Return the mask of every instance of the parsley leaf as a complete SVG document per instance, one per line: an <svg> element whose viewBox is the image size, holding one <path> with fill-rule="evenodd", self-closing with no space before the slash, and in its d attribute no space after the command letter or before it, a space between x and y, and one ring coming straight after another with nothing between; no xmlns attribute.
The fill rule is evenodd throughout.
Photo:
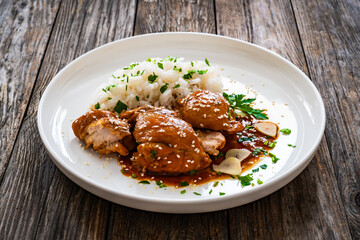
<svg viewBox="0 0 360 240"><path fill-rule="evenodd" d="M222 196L226 194L227 193L219 192L219 195Z"/></svg>
<svg viewBox="0 0 360 240"><path fill-rule="evenodd" d="M262 153L265 155L267 155L267 151L262 148L255 148L253 151L252 155L255 156L257 156Z"/></svg>
<svg viewBox="0 0 360 240"><path fill-rule="evenodd" d="M134 174L132 174L132 178L136 178L138 177Z"/></svg>
<svg viewBox="0 0 360 240"><path fill-rule="evenodd" d="M189 186L189 183L186 181L182 182L180 182L180 186Z"/></svg>
<svg viewBox="0 0 360 240"><path fill-rule="evenodd" d="M154 83L155 81L158 77L153 71L153 74L148 76L148 80L150 83Z"/></svg>
<svg viewBox="0 0 360 240"><path fill-rule="evenodd" d="M291 144L288 144L289 147L296 148L296 146Z"/></svg>
<svg viewBox="0 0 360 240"><path fill-rule="evenodd" d="M136 101L139 101L139 97L137 96L135 96Z"/></svg>
<svg viewBox="0 0 360 240"><path fill-rule="evenodd" d="M138 183L140 184L150 184L150 182L146 180L143 180Z"/></svg>
<svg viewBox="0 0 360 240"><path fill-rule="evenodd" d="M158 188L163 188L168 186L163 183L160 182L162 181L156 181L156 184L160 187Z"/></svg>
<svg viewBox="0 0 360 240"><path fill-rule="evenodd" d="M240 181L242 186L246 186L251 185L251 182L253 179L252 175L254 174L248 174L244 176L242 176L236 175L239 180Z"/></svg>
<svg viewBox="0 0 360 240"><path fill-rule="evenodd" d="M159 68L164 69L163 67L163 63L158 62L157 64Z"/></svg>
<svg viewBox="0 0 360 240"><path fill-rule="evenodd" d="M210 66L209 62L207 58L205 58L205 63L209 66Z"/></svg>
<svg viewBox="0 0 360 240"><path fill-rule="evenodd" d="M94 108L96 109L100 109L100 103L99 102L95 104Z"/></svg>
<svg viewBox="0 0 360 240"><path fill-rule="evenodd" d="M200 193L194 192L192 192L196 195L202 195Z"/></svg>
<svg viewBox="0 0 360 240"><path fill-rule="evenodd" d="M291 133L291 130L287 128L284 128L279 131L285 134L288 135Z"/></svg>
<svg viewBox="0 0 360 240"><path fill-rule="evenodd" d="M181 194L185 194L186 192L186 190L182 190L181 193Z"/></svg>
<svg viewBox="0 0 360 240"><path fill-rule="evenodd" d="M127 110L127 105L122 102L119 100L118 101L115 107L114 106L114 111L118 112L116 113L120 113L124 110Z"/></svg>
<svg viewBox="0 0 360 240"><path fill-rule="evenodd" d="M259 179L257 179L257 183L261 185L262 184L264 184L262 183L264 182Z"/></svg>
<svg viewBox="0 0 360 240"><path fill-rule="evenodd" d="M173 87L173 89L181 87L180 86L180 84L177 84L177 85Z"/></svg>
<svg viewBox="0 0 360 240"><path fill-rule="evenodd" d="M260 164L260 168L265 169L267 168L267 165L265 164L261 165Z"/></svg>
<svg viewBox="0 0 360 240"><path fill-rule="evenodd" d="M259 168L255 168L257 169L252 169L252 172L259 172Z"/></svg>
<svg viewBox="0 0 360 240"><path fill-rule="evenodd" d="M250 115L252 115L257 119L263 120L268 119L267 115L264 113L262 113L266 110L256 109L252 108L250 105L254 100L255 102L255 98L252 98L244 99L245 95L241 94L230 94L230 95L224 92L223 91L223 96L230 104L230 105L233 109L237 109L242 111Z"/></svg>
<svg viewBox="0 0 360 240"><path fill-rule="evenodd" d="M166 82L160 89L160 92L163 94L168 88L167 84L168 85Z"/></svg>
<svg viewBox="0 0 360 240"><path fill-rule="evenodd" d="M271 148L274 148L277 142L275 141L270 143L267 145Z"/></svg>
<svg viewBox="0 0 360 240"><path fill-rule="evenodd" d="M272 162L275 163L279 160L280 160L280 159L276 157L276 155L270 152L269 151L269 155L272 159Z"/></svg>

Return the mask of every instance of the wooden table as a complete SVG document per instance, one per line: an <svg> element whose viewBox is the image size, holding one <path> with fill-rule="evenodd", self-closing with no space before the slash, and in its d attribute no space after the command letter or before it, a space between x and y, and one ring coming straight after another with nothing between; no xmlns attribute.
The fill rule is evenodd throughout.
<svg viewBox="0 0 360 240"><path fill-rule="evenodd" d="M65 0L43 1L0 1L0 80L1 86L0 105L1 109L0 150L0 239L211 239L360 239L360 57L360 2L356 0L279 0L246 0L242 1L210 0L175 0L69 1ZM260 200L236 208L210 213L182 215L154 213L137 210L111 203L85 191L67 178L55 167L41 142L37 128L37 107L43 91L54 76L67 64L82 54L108 42L135 35L166 31L197 31L228 36L255 43L279 54L292 62L308 75L319 90L325 102L327 121L325 135L315 157L309 165L295 180L276 192Z"/></svg>

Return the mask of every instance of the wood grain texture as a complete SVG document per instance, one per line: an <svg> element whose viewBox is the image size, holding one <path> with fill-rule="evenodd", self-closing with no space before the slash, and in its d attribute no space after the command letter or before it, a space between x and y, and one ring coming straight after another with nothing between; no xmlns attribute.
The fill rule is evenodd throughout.
<svg viewBox="0 0 360 240"><path fill-rule="evenodd" d="M359 57L360 49L360 2L355 0L343 1L320 1L292 1L305 53L310 75L323 97L327 113L327 123L325 133L338 185L344 205L347 219L353 239L360 239L360 139L360 61Z"/></svg>
<svg viewBox="0 0 360 240"><path fill-rule="evenodd" d="M228 232L227 211L222 211L213 213L181 215L154 213L132 209L116 205L112 205L110 212L110 221L109 226L108 239L213 239L224 239L228 238ZM212 1L139 1L138 6L135 30L135 34L170 31L195 31L211 33L215 32L214 6Z"/></svg>
<svg viewBox="0 0 360 240"><path fill-rule="evenodd" d="M135 29L135 35L141 34L161 32L178 31L201 32L212 33L216 33L214 10L214 3L210 0L181 0L183 1L173 0L166 1L164 0L139 0L138 5L137 15Z"/></svg>
<svg viewBox="0 0 360 240"><path fill-rule="evenodd" d="M106 235L106 228L110 203L87 192L69 180L57 169L48 156L42 144L37 130L36 117L38 103L42 93L47 85L57 72L75 58L98 45L124 37L132 35L135 12L135 1L102 1L66 1L62 2L51 37L22 126L14 148L14 153L11 158L0 189L0 238L17 239L84 239L88 238L95 239L104 239Z"/></svg>
<svg viewBox="0 0 360 240"><path fill-rule="evenodd" d="M323 140L316 156L305 170L293 181L282 189L263 199L229 211L229 225L232 239L322 239L349 239L350 235L338 187L335 180L335 176L328 147L325 140ZM282 55L308 74L308 70L291 5L290 1L253 1L231 2L219 0L216 4L217 25L219 34L235 37L258 44Z"/></svg>
<svg viewBox="0 0 360 240"><path fill-rule="evenodd" d="M0 102L0 183L6 169L20 125L24 115L43 56L59 5L59 0L52 1L45 4L44 1L28 1L0 1Z"/></svg>

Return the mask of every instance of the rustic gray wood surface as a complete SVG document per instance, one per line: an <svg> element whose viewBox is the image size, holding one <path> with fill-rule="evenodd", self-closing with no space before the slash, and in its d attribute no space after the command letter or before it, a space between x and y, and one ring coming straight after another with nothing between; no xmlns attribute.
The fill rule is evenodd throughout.
<svg viewBox="0 0 360 240"><path fill-rule="evenodd" d="M74 1L66 0L44 1L24 1L0 1L0 121L0 239L360 239L360 59L360 2L356 0L326 1L274 0L232 1L170 0ZM181 215L154 213L129 208L106 201L82 189L62 174L51 161L39 137L36 122L37 107L42 94L51 79L65 66L83 53L109 42L134 35L167 31L189 31L210 33L228 36L251 42L272 50L294 63L314 82L323 97L327 115L327 124L324 137L316 155L307 168L293 181L273 194L252 203L231 209L210 213Z"/></svg>

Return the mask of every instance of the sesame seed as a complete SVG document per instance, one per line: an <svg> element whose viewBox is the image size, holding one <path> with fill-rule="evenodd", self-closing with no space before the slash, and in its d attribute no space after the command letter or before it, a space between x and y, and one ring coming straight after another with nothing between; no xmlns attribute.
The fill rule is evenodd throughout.
<svg viewBox="0 0 360 240"><path fill-rule="evenodd" d="M175 155L178 157L176 158L180 158L180 155L179 154Z"/></svg>
<svg viewBox="0 0 360 240"><path fill-rule="evenodd" d="M204 125L202 124L200 124L200 127L204 127Z"/></svg>
<svg viewBox="0 0 360 240"><path fill-rule="evenodd" d="M185 164L185 167L189 167L188 164Z"/></svg>
<svg viewBox="0 0 360 240"><path fill-rule="evenodd" d="M206 118L206 114L205 115L204 113L203 118Z"/></svg>
<svg viewBox="0 0 360 240"><path fill-rule="evenodd" d="M169 164L170 164L173 162L171 161L166 162Z"/></svg>
<svg viewBox="0 0 360 240"><path fill-rule="evenodd" d="M177 144L175 144L174 147L175 149L177 146Z"/></svg>

